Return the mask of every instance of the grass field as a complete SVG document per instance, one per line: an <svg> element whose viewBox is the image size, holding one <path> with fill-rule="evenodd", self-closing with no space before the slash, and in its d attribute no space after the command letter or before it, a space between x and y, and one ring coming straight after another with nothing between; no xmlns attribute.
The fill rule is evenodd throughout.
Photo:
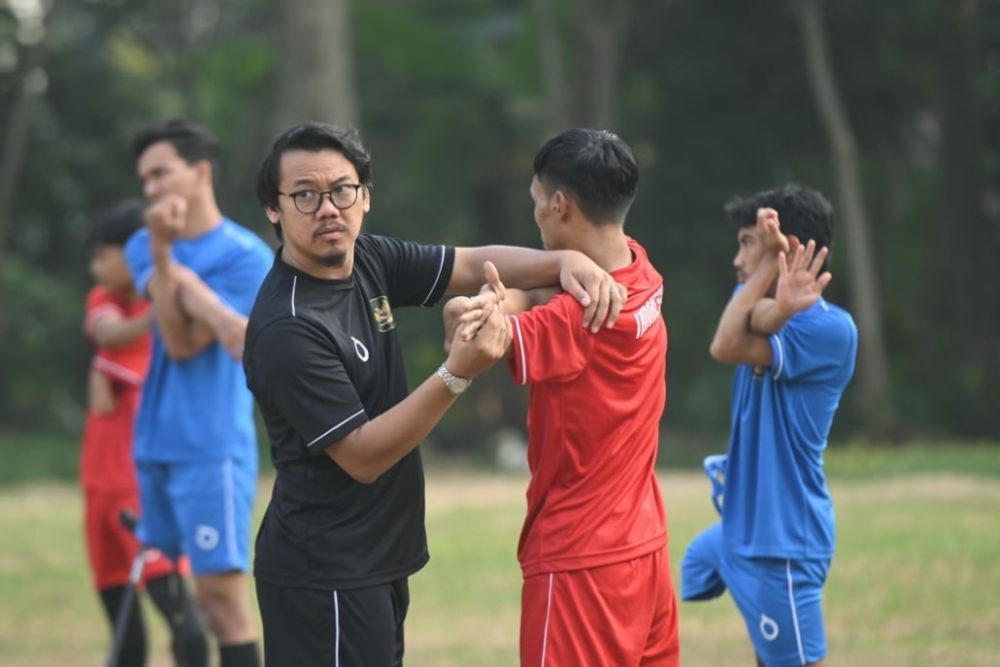
<svg viewBox="0 0 1000 667"><path fill-rule="evenodd" d="M829 466L838 515L838 553L830 574L825 601L831 665L886 667L890 665L981 666L1000 664L1000 447L969 449L976 466L961 458L963 450L924 449L893 455L856 449L830 453ZM432 562L411 580L412 601L407 626L407 666L506 666L516 664L520 576L513 556L523 510L524 477L451 469L428 468L428 525ZM80 493L71 485L60 483L21 484L0 488L0 666L101 665L108 633L90 588L82 545ZM753 664L743 625L730 598L681 606L682 652L688 667ZM661 478L670 519L671 551L675 571L688 540L714 518L706 482L698 473L666 471ZM168 665L164 634L150 613L156 665Z"/></svg>

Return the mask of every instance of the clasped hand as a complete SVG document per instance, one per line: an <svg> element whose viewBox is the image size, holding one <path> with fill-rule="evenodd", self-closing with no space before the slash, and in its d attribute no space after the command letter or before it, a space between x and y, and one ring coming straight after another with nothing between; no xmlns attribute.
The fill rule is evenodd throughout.
<svg viewBox="0 0 1000 667"><path fill-rule="evenodd" d="M183 197L171 194L163 197L152 204L145 210L144 219L146 225L155 241L163 243L171 243L182 233L186 225L187 203Z"/></svg>
<svg viewBox="0 0 1000 667"><path fill-rule="evenodd" d="M497 360L505 356L511 341L510 327L503 309L503 301L506 295L506 291L495 266L490 262L485 262L484 269L487 281L476 297L455 297L445 305L444 314L446 333L445 348L448 353L448 368L458 376L470 378L480 373Z"/></svg>

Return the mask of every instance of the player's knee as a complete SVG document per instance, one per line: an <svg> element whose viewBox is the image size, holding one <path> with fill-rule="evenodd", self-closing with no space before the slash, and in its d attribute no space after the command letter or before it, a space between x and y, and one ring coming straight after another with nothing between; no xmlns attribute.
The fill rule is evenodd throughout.
<svg viewBox="0 0 1000 667"><path fill-rule="evenodd" d="M227 591L199 586L196 596L198 606L204 615L206 620L214 631L219 623L224 623L227 617L231 612L234 605L231 599L231 595Z"/></svg>
<svg viewBox="0 0 1000 667"><path fill-rule="evenodd" d="M726 591L726 585L719 573L711 564L694 553L689 549L682 562L681 573L681 600L690 601L709 600L720 596Z"/></svg>
<svg viewBox="0 0 1000 667"><path fill-rule="evenodd" d="M240 574L220 575L199 578L197 585L197 602L213 634L223 643L230 643L252 639L255 634L249 606L249 602L245 588L245 579Z"/></svg>

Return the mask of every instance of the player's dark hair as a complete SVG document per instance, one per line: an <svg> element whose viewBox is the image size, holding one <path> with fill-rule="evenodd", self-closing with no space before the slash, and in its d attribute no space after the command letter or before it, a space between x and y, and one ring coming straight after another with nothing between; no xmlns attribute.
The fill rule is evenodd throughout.
<svg viewBox="0 0 1000 667"><path fill-rule="evenodd" d="M330 149L341 153L355 168L358 174L359 182L371 189L371 156L362 143L359 133L353 128L342 128L331 124L311 121L290 128L275 139L269 152L264 158L259 168L256 183L256 195L261 206L274 210L278 209L281 159L284 153L294 150L313 152ZM274 228L278 238L282 238L280 224L275 224Z"/></svg>
<svg viewBox="0 0 1000 667"><path fill-rule="evenodd" d="M831 250L834 209L828 200L818 191L795 184L790 184L777 188L760 192L745 198L738 197L726 204L725 211L730 220L740 228L755 226L758 208L772 208L778 212L781 233L796 236L803 244L811 240L815 241L817 249L825 247ZM823 270L827 268L825 262Z"/></svg>
<svg viewBox="0 0 1000 667"><path fill-rule="evenodd" d="M145 206L143 202L137 199L129 199L101 212L95 217L90 236L91 245L123 246L133 233L143 226L143 214Z"/></svg>
<svg viewBox="0 0 1000 667"><path fill-rule="evenodd" d="M134 157L138 159L149 147L157 143L166 142L172 145L179 156L191 166L203 160L212 163L214 172L219 156L219 149L217 139L209 130L202 126L187 120L168 120L148 127L139 132L133 140L132 148Z"/></svg>
<svg viewBox="0 0 1000 667"><path fill-rule="evenodd" d="M638 185L639 171L635 158L629 146L616 135L608 131L579 128L567 131L547 141L538 152L534 161L534 174L546 188L567 190L586 218L594 223L623 222L635 197Z"/></svg>

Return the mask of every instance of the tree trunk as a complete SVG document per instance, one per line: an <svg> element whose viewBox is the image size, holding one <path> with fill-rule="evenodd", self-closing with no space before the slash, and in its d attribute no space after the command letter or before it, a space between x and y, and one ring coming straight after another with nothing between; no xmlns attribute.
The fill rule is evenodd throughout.
<svg viewBox="0 0 1000 667"><path fill-rule="evenodd" d="M27 68L21 79L11 110L4 138L2 157L0 161L0 265L6 255L6 243L14 206L16 189L20 177L31 118L31 109L37 96L44 90L44 72L34 64L39 47L33 46L25 50L23 55Z"/></svg>
<svg viewBox="0 0 1000 667"><path fill-rule="evenodd" d="M282 78L282 107L279 113L282 130L292 125L309 120L327 122L346 127L358 123L358 104L354 76L354 59L349 0L297 0L284 6L284 40Z"/></svg>
<svg viewBox="0 0 1000 667"><path fill-rule="evenodd" d="M578 66L575 74L574 99L570 112L572 121L575 125L597 129L611 129L614 125L621 43L631 10L631 1L607 2L603 0L580 0L577 10L577 32L579 52L575 60Z"/></svg>
<svg viewBox="0 0 1000 667"><path fill-rule="evenodd" d="M552 136L569 128L570 122L566 72L564 68L563 45L553 0L534 0L539 28L538 34L542 80L546 96L546 124L547 136Z"/></svg>
<svg viewBox="0 0 1000 667"><path fill-rule="evenodd" d="M43 48L41 38L38 42L25 45L20 53L21 75L3 138L3 147L0 156L0 268L5 262L18 184L22 170L32 117L31 112L37 98L44 93L47 81L45 71L39 66ZM0 299L0 340L4 339L6 331L5 304Z"/></svg>
<svg viewBox="0 0 1000 667"><path fill-rule="evenodd" d="M886 435L896 425L888 394L889 384L888 366L878 280L870 236L870 231L859 170L859 159L856 141L836 84L821 7L818 0L796 0L794 4L802 33L806 70L822 125L826 133L834 169L839 207L839 219L843 222L849 272L848 281L859 332L859 357L857 367L861 403L869 430L876 435Z"/></svg>
<svg viewBox="0 0 1000 667"><path fill-rule="evenodd" d="M970 374L982 374L982 381L992 381L993 374L984 371L997 363L989 355L994 346L998 280L983 279L997 273L997 245L983 209L985 178L981 155L982 147L989 141L984 120L984 105L978 89L977 77L982 73L980 34L981 19L978 0L943 3L940 27L941 126L942 130L941 163L942 188L940 204L936 218L935 241L940 263L937 267L944 278L936 305L938 317L951 322L955 333L953 348L942 352L966 367ZM966 386L966 391L982 393L986 386Z"/></svg>

